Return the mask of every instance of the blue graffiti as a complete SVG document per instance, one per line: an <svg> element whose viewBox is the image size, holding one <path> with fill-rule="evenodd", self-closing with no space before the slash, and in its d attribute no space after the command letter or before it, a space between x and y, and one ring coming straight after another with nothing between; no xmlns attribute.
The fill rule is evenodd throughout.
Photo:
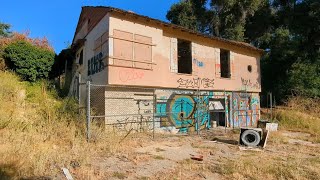
<svg viewBox="0 0 320 180"><path fill-rule="evenodd" d="M168 99L167 103L161 102L157 102L157 111L156 115L165 120L170 124L175 127L180 129L181 132L187 132L189 129L196 130L199 128L210 128L210 115L208 110L209 98L212 97L213 93L209 93L209 95L204 95L200 97L192 95L183 94L175 94L173 93ZM200 121L199 123L200 127L198 127L198 120Z"/></svg>
<svg viewBox="0 0 320 180"><path fill-rule="evenodd" d="M204 67L204 63L196 59L193 59L193 63L197 65L199 67Z"/></svg>

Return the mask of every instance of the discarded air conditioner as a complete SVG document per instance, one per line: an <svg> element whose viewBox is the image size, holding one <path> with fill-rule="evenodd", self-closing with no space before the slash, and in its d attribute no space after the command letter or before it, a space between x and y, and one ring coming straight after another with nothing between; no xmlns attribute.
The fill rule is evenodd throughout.
<svg viewBox="0 0 320 180"><path fill-rule="evenodd" d="M257 147L259 146L264 148L266 146L266 142L268 137L268 130L260 128L252 128L242 127L244 128L240 128L240 138L239 142L240 146Z"/></svg>

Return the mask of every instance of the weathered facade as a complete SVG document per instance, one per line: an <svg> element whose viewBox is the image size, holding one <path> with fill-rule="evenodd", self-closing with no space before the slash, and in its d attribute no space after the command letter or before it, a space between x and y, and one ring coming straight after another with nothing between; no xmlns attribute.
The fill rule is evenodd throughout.
<svg viewBox="0 0 320 180"><path fill-rule="evenodd" d="M165 127L172 126L179 128L186 126L192 129L197 129L196 120L200 120L201 127L211 127L213 122L221 126L235 127L244 126L255 126L260 116L260 102L259 93L261 92L260 59L262 51L246 43L231 41L219 38L209 37L183 28L141 15L109 7L83 7L73 41L73 46L76 51L76 62L75 79L80 78L82 82L89 81L93 84L107 85L111 87L92 95L93 102L103 96L103 101L96 101L95 105L106 115L119 114L145 114L154 113L157 120L157 127ZM81 104L85 104L86 94L86 88L73 83L72 87L76 95L80 97ZM106 123L116 121L116 117L107 116Z"/></svg>

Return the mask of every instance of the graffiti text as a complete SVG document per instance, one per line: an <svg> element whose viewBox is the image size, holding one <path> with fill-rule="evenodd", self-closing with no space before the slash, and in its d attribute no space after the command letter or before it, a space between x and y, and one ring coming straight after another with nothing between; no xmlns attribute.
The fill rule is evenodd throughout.
<svg viewBox="0 0 320 180"><path fill-rule="evenodd" d="M135 80L140 79L144 77L144 72L133 69L123 69L119 71L119 78L122 82L126 82Z"/></svg>
<svg viewBox="0 0 320 180"><path fill-rule="evenodd" d="M246 88L259 89L260 89L260 83L258 81L254 82L253 82L249 79L247 79L241 78L242 86Z"/></svg>
<svg viewBox="0 0 320 180"><path fill-rule="evenodd" d="M102 71L105 67L103 60L103 55L100 51L100 53L96 55L89 60L88 61L88 76L93 75L97 73Z"/></svg>
<svg viewBox="0 0 320 180"><path fill-rule="evenodd" d="M188 79L184 79L180 78L177 82L178 82L178 88L213 88L214 86L214 79L204 78L198 78Z"/></svg>

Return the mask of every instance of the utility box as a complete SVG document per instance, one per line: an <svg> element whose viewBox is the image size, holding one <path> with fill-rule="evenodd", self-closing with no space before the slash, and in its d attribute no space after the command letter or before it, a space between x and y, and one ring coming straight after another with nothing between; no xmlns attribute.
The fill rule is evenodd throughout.
<svg viewBox="0 0 320 180"><path fill-rule="evenodd" d="M277 131L278 129L278 123L266 123L266 128L265 129L271 132L272 131Z"/></svg>

